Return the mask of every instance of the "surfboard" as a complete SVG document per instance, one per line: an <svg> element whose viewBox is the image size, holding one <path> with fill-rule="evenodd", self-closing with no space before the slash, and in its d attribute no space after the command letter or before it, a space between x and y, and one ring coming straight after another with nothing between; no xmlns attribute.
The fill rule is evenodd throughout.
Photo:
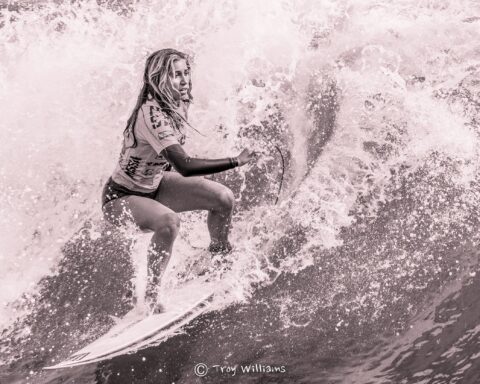
<svg viewBox="0 0 480 384"><path fill-rule="evenodd" d="M201 279L187 283L164 293L162 303L165 308L165 312L145 317L140 315L133 310L121 319L118 324L108 331L105 335L71 355L65 360L55 365L44 367L44 369L55 369L72 367L107 360L117 356L135 352L151 345L157 344L178 333L182 327L186 325L206 311L212 303L216 295L227 292L225 286L218 282L208 282Z"/></svg>

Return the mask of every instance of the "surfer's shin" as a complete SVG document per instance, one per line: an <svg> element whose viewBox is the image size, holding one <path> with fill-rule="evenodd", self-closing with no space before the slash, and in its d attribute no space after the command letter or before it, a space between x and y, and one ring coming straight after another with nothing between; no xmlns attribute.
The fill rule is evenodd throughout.
<svg viewBox="0 0 480 384"><path fill-rule="evenodd" d="M157 251L150 248L147 256L148 270L148 279L154 284L159 284L161 277L163 274L170 258L170 253L166 250Z"/></svg>
<svg viewBox="0 0 480 384"><path fill-rule="evenodd" d="M158 283L169 262L174 242L178 234L179 228L179 221L176 216L172 216L171 220L164 220L152 237L147 256L148 260L148 271L150 276L156 280L156 283Z"/></svg>
<svg viewBox="0 0 480 384"><path fill-rule="evenodd" d="M146 300L148 305L153 305L157 302L158 296L158 292L160 285L162 276L166 268L166 264L168 263L169 256L166 250L158 252L150 246L149 251L147 257L147 272L148 274L147 279L147 283L145 295Z"/></svg>

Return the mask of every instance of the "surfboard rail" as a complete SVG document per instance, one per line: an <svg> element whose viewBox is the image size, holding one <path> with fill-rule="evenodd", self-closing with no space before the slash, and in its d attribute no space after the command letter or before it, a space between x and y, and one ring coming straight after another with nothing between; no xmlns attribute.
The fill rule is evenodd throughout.
<svg viewBox="0 0 480 384"><path fill-rule="evenodd" d="M93 363L109 359L124 354L133 353L154 343L171 336L174 331L189 323L204 312L213 299L217 290L210 290L210 292L192 305L185 311L153 328L146 333L144 333L135 338L118 345L114 345L105 351L95 353L92 355L92 348L99 345L103 342L114 339L123 333L128 328L129 332L141 323L159 321L168 314L168 312L150 316L134 323L133 325L128 324L121 329L119 333L114 328L101 337L80 350L69 356L67 360L61 362L55 365L44 367L43 369L48 370L75 367L81 365Z"/></svg>

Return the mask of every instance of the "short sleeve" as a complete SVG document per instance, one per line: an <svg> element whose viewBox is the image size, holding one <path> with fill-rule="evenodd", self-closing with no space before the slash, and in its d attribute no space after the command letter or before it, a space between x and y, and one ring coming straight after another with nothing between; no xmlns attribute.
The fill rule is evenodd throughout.
<svg viewBox="0 0 480 384"><path fill-rule="evenodd" d="M151 145L158 155L163 149L164 149L171 145L179 143L176 137L175 132L170 120L158 106L146 104L140 109L137 119L136 131Z"/></svg>

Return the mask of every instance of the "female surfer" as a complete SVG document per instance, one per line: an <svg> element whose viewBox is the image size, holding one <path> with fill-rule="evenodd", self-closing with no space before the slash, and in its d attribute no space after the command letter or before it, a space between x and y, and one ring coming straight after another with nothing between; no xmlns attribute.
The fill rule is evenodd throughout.
<svg viewBox="0 0 480 384"><path fill-rule="evenodd" d="M200 159L190 157L183 148L188 121L188 109L192 100L192 87L189 58L186 54L173 49L164 49L153 53L147 59L144 73L143 86L123 134L123 145L116 168L103 189L102 202L104 217L114 225L121 225L131 219L141 230L151 230L153 234L147 256L148 277L145 302L155 314L163 310L158 300L158 290L161 278L171 257L173 243L179 231L178 212L194 210L208 210L207 224L211 240L208 250L213 254L230 252L232 248L228 239L234 200L233 192L222 184L206 179L201 176L228 170L248 163L257 157L253 151L244 149L239 156L219 159ZM178 172L171 172L171 167Z"/></svg>

